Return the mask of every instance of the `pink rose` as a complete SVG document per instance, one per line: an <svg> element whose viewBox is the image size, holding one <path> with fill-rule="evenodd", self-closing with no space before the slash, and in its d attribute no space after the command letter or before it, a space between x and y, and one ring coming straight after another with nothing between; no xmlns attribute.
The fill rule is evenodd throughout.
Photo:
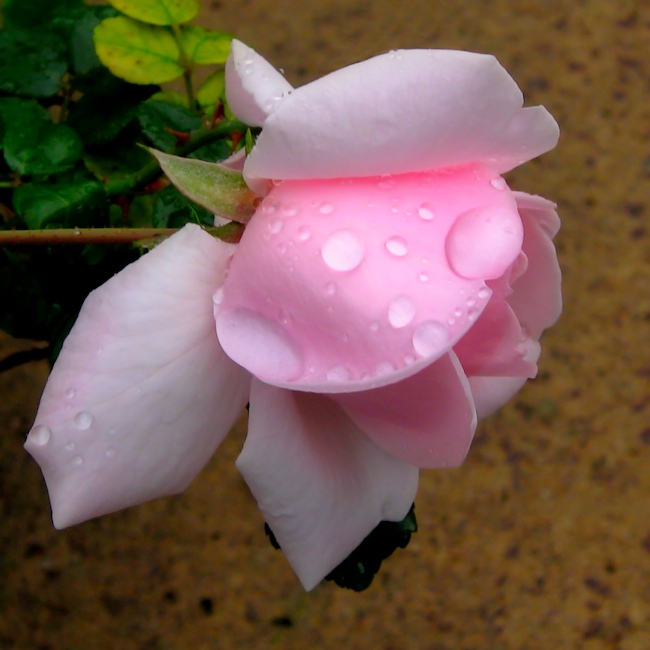
<svg viewBox="0 0 650 650"><path fill-rule="evenodd" d="M552 202L510 190L500 174L554 147L558 136L557 124L543 107L523 108L521 91L493 57L465 52L421 50L391 52L341 70L296 90L255 51L236 41L227 66L227 97L236 116L263 129L242 170L248 183L264 198L237 246L215 240L196 226L188 226L90 294L50 376L26 447L43 469L51 499L54 523L59 528L184 489L204 465L250 400L249 434L237 464L281 546L306 589L311 589L351 552L380 521L404 519L415 497L419 468L458 467L468 451L478 419L506 403L537 370L540 334L558 318L561 309L560 274L552 239L560 224Z"/></svg>

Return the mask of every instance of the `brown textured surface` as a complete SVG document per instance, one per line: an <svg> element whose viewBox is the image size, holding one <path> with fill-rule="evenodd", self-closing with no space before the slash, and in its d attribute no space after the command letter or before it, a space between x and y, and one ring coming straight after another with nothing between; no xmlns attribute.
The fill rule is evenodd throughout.
<svg viewBox="0 0 650 650"><path fill-rule="evenodd" d="M540 376L500 413L483 423L466 464L456 471L423 473L417 504L420 531L408 549L392 557L369 592L357 595L324 585L305 595L282 557L263 539L260 516L232 464L243 439L243 425L232 435L188 492L61 532L52 531L41 473L21 449L47 370L36 364L0 376L0 650L151 650L359 648L378 650L545 650L549 648L644 650L650 647L650 447L649 340L650 88L650 4L644 0L517 0L393 1L333 0L326 2L204 0L204 22L233 32L285 70L289 79L298 84L348 63L396 47L450 47L495 53L523 87L529 104L544 103L561 123L563 134L559 149L509 175L510 185L557 200L564 223L558 242L564 271L565 315L545 337Z"/></svg>

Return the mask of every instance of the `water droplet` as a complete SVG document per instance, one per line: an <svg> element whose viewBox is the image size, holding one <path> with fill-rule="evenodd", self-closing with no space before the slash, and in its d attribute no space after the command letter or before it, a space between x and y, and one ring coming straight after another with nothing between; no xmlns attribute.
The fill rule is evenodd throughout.
<svg viewBox="0 0 650 650"><path fill-rule="evenodd" d="M311 233L308 227L303 225L298 228L297 235L299 241L304 242L305 242L310 239L311 235Z"/></svg>
<svg viewBox="0 0 650 650"><path fill-rule="evenodd" d="M350 374L348 369L343 366L335 366L329 369L327 373L327 378L329 381L338 382L348 381Z"/></svg>
<svg viewBox="0 0 650 650"><path fill-rule="evenodd" d="M28 441L33 444L37 446L44 446L50 441L52 433L50 429L46 426L42 425L35 425L31 430L28 435Z"/></svg>
<svg viewBox="0 0 650 650"><path fill-rule="evenodd" d="M384 376L392 373L395 369L394 365L390 361L385 361L379 363L376 368L376 376Z"/></svg>
<svg viewBox="0 0 650 650"><path fill-rule="evenodd" d="M370 331L372 332L376 332L379 330L380 326L379 322L377 321L372 321L369 326Z"/></svg>
<svg viewBox="0 0 650 650"><path fill-rule="evenodd" d="M414 355L405 355L404 360L405 365L412 365L415 361L416 359Z"/></svg>
<svg viewBox="0 0 650 650"><path fill-rule="evenodd" d="M475 307L468 310L468 312L467 317L470 322L474 322L478 317L480 313L480 310Z"/></svg>
<svg viewBox="0 0 650 650"><path fill-rule="evenodd" d="M280 254L284 254L287 250L287 245L285 242L281 242L277 244L277 249Z"/></svg>
<svg viewBox="0 0 650 650"><path fill-rule="evenodd" d="M80 466L83 464L84 460L82 456L80 455L76 455L72 460L72 464L76 466Z"/></svg>
<svg viewBox="0 0 650 650"><path fill-rule="evenodd" d="M262 204L261 208L262 212L268 214L272 214L276 212L278 208L278 204L272 201L267 201Z"/></svg>
<svg viewBox="0 0 650 650"><path fill-rule="evenodd" d="M93 422L93 418L91 414L85 411L80 411L74 418L74 423L77 429L82 430L88 430L91 426Z"/></svg>
<svg viewBox="0 0 650 650"><path fill-rule="evenodd" d="M107 458L111 458L115 457L116 453L116 449L114 447L110 447L106 449L105 455Z"/></svg>
<svg viewBox="0 0 650 650"><path fill-rule="evenodd" d="M283 206L283 210L282 208L284 214L289 217L294 216L298 213L298 208L294 205L289 205Z"/></svg>
<svg viewBox="0 0 650 650"><path fill-rule="evenodd" d="M292 318L290 312L281 309L278 315L280 322L284 324L288 324L291 320Z"/></svg>
<svg viewBox="0 0 650 650"><path fill-rule="evenodd" d="M397 207L392 207L391 209L391 213L394 214L398 214L400 211L401 210Z"/></svg>
<svg viewBox="0 0 650 650"><path fill-rule="evenodd" d="M413 347L418 354L423 357L428 357L440 354L446 348L448 341L448 334L444 325L438 321L432 320L424 322L417 327L413 335Z"/></svg>
<svg viewBox="0 0 650 650"><path fill-rule="evenodd" d="M434 219L435 213L433 207L430 203L423 203L418 209L418 214L420 218L426 221L430 221Z"/></svg>
<svg viewBox="0 0 650 650"><path fill-rule="evenodd" d="M363 260L365 252L363 244L359 238L354 232L347 230L339 230L332 234L323 245L321 250L321 254L326 264L332 269L336 271L351 271L360 265Z"/></svg>
<svg viewBox="0 0 650 650"><path fill-rule="evenodd" d="M329 203L325 203L319 208L319 212L324 215L328 215L333 213L335 209L333 205Z"/></svg>
<svg viewBox="0 0 650 650"><path fill-rule="evenodd" d="M460 215L449 231L445 243L445 250L450 267L459 277L484 280L498 278L517 257L521 249L523 237L523 227L520 216L514 210L494 207L471 210Z"/></svg>
<svg viewBox="0 0 650 650"><path fill-rule="evenodd" d="M388 310L388 318L391 325L396 328L401 328L407 326L414 318L416 311L416 307L412 299L407 296L399 296L391 301Z"/></svg>
<svg viewBox="0 0 650 650"><path fill-rule="evenodd" d="M277 234L278 233L282 230L283 226L283 221L279 219L274 219L269 222L268 227L269 231L273 234Z"/></svg>
<svg viewBox="0 0 650 650"><path fill-rule="evenodd" d="M478 291L477 295L479 299L483 300L487 298L491 295L491 290L487 287L483 287L478 290Z"/></svg>
<svg viewBox="0 0 650 650"><path fill-rule="evenodd" d="M473 307L476 303L476 299L472 297L468 297L466 303L468 307Z"/></svg>
<svg viewBox="0 0 650 650"><path fill-rule="evenodd" d="M507 186L507 185L506 181L501 177L499 176L492 179L491 178L490 184L493 188L499 191L503 191Z"/></svg>
<svg viewBox="0 0 650 650"><path fill-rule="evenodd" d="M421 272L419 276L420 281L425 282L429 280L429 274L425 272Z"/></svg>
<svg viewBox="0 0 650 650"><path fill-rule="evenodd" d="M408 251L408 247L406 242L403 237L395 236L389 239L385 242L385 246L388 251L393 255L399 257L403 257L407 255Z"/></svg>
<svg viewBox="0 0 650 650"><path fill-rule="evenodd" d="M222 287L220 287L214 292L212 297L214 305L219 305L222 303L224 296L224 291Z"/></svg>
<svg viewBox="0 0 650 650"><path fill-rule="evenodd" d="M75 388L71 387L69 387L65 392L65 397L70 400L70 399L74 398L77 392Z"/></svg>
<svg viewBox="0 0 650 650"><path fill-rule="evenodd" d="M333 296L336 292L336 284L330 282L325 285L325 291L326 295Z"/></svg>
<svg viewBox="0 0 650 650"><path fill-rule="evenodd" d="M68 451L72 451L76 448L76 444L73 442L68 442L65 447L66 450Z"/></svg>
<svg viewBox="0 0 650 650"><path fill-rule="evenodd" d="M462 316L463 312L463 310L459 308L458 308L454 310L454 316L457 317L457 318Z"/></svg>

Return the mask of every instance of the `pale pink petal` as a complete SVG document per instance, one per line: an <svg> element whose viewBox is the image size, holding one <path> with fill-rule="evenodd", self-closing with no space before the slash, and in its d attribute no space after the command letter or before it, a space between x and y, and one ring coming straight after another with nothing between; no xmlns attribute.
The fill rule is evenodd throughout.
<svg viewBox="0 0 650 650"><path fill-rule="evenodd" d="M526 336L515 314L508 303L494 296L475 324L454 347L454 351L458 356L464 370L468 376L518 376L532 378L537 374L536 364L526 361Z"/></svg>
<svg viewBox="0 0 650 650"><path fill-rule="evenodd" d="M515 196L524 227L523 250L528 259L527 271L512 283L512 294L507 300L531 338L539 339L543 330L554 324L562 312L561 272L552 239L558 231L560 223L555 204L540 197L517 192Z"/></svg>
<svg viewBox="0 0 650 650"><path fill-rule="evenodd" d="M248 436L237 464L256 499L266 521L305 588L311 589L354 550L381 520L398 521L405 517L415 497L418 479L418 470L381 450L365 436L333 401L325 396L287 391L270 386L253 379Z"/></svg>
<svg viewBox="0 0 650 650"><path fill-rule="evenodd" d="M522 226L511 191L486 167L476 165L439 171L390 177L312 181L285 181L272 189L247 227L224 287L224 298L216 315L218 337L229 356L263 381L285 388L330 393L364 390L393 383L416 373L445 354L472 326L491 297L484 280L501 276L520 254Z"/></svg>
<svg viewBox="0 0 650 650"><path fill-rule="evenodd" d="M478 420L482 419L490 415L503 406L523 387L527 380L525 377L469 377L469 381L475 404Z"/></svg>
<svg viewBox="0 0 650 650"><path fill-rule="evenodd" d="M43 394L35 422L25 446L42 467L50 495L55 526L61 528L157 497L182 491L206 463L246 403L250 376L223 353L214 333L212 293L222 284L228 262L236 247L214 239L196 226L187 226L89 295L76 323L65 342Z"/></svg>
<svg viewBox="0 0 650 650"><path fill-rule="evenodd" d="M380 447L392 455L418 467L427 468L442 468L459 466L465 458L475 432L477 420L473 400L468 381L454 353L449 353L414 376L392 385L361 392L340 394L333 396L355 423Z"/></svg>
<svg viewBox="0 0 650 650"><path fill-rule="evenodd" d="M337 71L295 90L268 114L261 134L245 165L245 178L300 179L352 177L408 173L477 162L489 163L495 171L506 171L553 148L559 136L557 124L543 107L522 108L523 96L515 82L492 56L458 51L436 50L401 50L378 56ZM233 106L233 111L245 120L246 115ZM266 80L258 85L268 95Z"/></svg>
<svg viewBox="0 0 650 650"><path fill-rule="evenodd" d="M226 79L226 91L228 103L234 114L245 123L252 126L262 126L267 118L292 91L292 87L280 73L256 52L239 41L233 39L231 47L231 55L228 59L225 67Z"/></svg>

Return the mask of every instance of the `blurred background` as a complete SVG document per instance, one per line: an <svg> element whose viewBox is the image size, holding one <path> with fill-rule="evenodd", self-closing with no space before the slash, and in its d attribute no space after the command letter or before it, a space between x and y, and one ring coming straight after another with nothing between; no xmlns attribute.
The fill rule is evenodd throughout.
<svg viewBox="0 0 650 650"><path fill-rule="evenodd" d="M495 54L524 90L528 105L544 104L562 125L559 148L507 175L511 187L556 200L564 224L557 241L564 274L565 312L560 322L544 336L540 373L508 406L481 424L466 464L453 471L423 471L416 506L420 529L409 546L388 560L370 590L357 595L326 583L306 595L283 558L265 539L261 516L233 465L244 438L244 419L187 492L56 533L51 526L49 505L40 470L21 448L49 370L44 362L23 366L0 375L0 649L41 650L339 649L410 650L545 650L549 648L644 650L650 647L650 350L650 248L649 243L650 179L650 4L644 0L448 0L316 0L310 3L287 0L203 0L202 24L231 32L265 56L296 86L374 54L401 47L454 48ZM21 343L2 339L0 356L20 348Z"/></svg>

